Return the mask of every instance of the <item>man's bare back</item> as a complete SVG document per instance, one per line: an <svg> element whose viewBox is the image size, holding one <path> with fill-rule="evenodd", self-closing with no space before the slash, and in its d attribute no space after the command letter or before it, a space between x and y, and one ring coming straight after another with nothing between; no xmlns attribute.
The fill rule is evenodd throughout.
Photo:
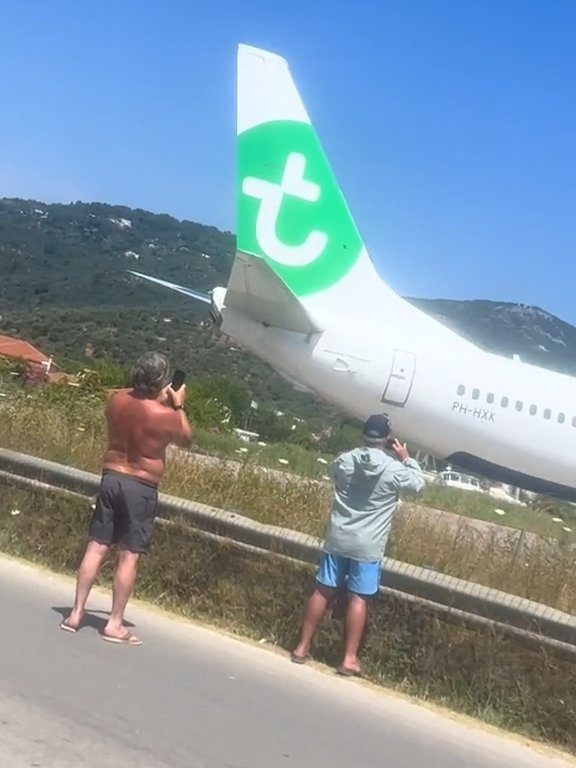
<svg viewBox="0 0 576 768"><path fill-rule="evenodd" d="M186 391L185 384L175 391L170 385L170 366L167 358L159 353L147 352L136 361L131 373L132 389L119 391L111 397L107 405L108 445L104 459L101 483L89 526L87 547L79 568L73 609L60 625L61 629L74 634L81 627L89 594L103 562L112 547L118 547L118 560L114 580L112 609L108 620L101 637L109 642L137 645L142 641L123 625L124 612L134 586L139 558L150 550L158 501L158 484L164 472L166 447L171 443L184 447L191 443L192 431L184 410Z"/></svg>
<svg viewBox="0 0 576 768"><path fill-rule="evenodd" d="M104 456L103 468L130 475L157 485L164 473L166 448L171 442L184 447L190 444L191 430L182 409L176 410L170 405L181 406L184 392L168 390L157 397L145 397L133 390L123 390L114 394L109 401L106 413L108 429L108 447Z"/></svg>

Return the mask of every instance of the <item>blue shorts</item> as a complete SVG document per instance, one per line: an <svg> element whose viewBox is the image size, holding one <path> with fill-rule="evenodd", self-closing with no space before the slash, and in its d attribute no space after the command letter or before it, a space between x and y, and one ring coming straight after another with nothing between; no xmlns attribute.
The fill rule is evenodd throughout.
<svg viewBox="0 0 576 768"><path fill-rule="evenodd" d="M334 555L324 552L320 564L316 579L319 584L331 588L346 587L347 591L364 596L371 596L377 593L379 587L381 566L379 561L373 562L363 562L341 556Z"/></svg>

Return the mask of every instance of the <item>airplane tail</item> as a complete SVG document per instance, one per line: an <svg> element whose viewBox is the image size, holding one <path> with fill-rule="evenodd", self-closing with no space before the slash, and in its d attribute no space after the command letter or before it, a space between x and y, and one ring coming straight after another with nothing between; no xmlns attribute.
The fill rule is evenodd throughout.
<svg viewBox="0 0 576 768"><path fill-rule="evenodd" d="M368 307L389 308L405 303L381 280L373 265L284 59L274 53L240 44L238 52L237 93L237 253L226 289L215 289L210 297L179 285L138 273L139 277L212 305L212 314L220 323L222 310L228 309L261 324L299 333L314 334L346 319L347 314L357 316Z"/></svg>
<svg viewBox="0 0 576 768"><path fill-rule="evenodd" d="M348 306L366 298L366 292L389 291L376 272L290 73L287 62L276 54L240 44L238 53L237 136L237 255L226 298L226 305L250 313L256 319L290 330L321 330L328 314L342 313L344 300Z"/></svg>

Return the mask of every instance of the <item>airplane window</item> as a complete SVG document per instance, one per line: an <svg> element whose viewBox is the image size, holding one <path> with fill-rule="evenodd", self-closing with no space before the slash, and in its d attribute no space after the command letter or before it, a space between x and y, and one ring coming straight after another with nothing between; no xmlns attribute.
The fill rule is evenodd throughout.
<svg viewBox="0 0 576 768"><path fill-rule="evenodd" d="M501 402L501 406L504 408L508 407L509 403L509 398L507 397L502 397Z"/></svg>
<svg viewBox="0 0 576 768"><path fill-rule="evenodd" d="M530 415L536 415L537 413L537 406L533 404L532 404L529 409Z"/></svg>
<svg viewBox="0 0 576 768"><path fill-rule="evenodd" d="M494 401L494 394L492 393L488 393L486 397L486 399L487 403L492 404Z"/></svg>
<svg viewBox="0 0 576 768"><path fill-rule="evenodd" d="M559 424L560 423L564 423L565 421L565 414L563 413L559 413L557 419Z"/></svg>
<svg viewBox="0 0 576 768"><path fill-rule="evenodd" d="M572 420L572 426L575 427L576 427L576 417L573 417Z"/></svg>
<svg viewBox="0 0 576 768"><path fill-rule="evenodd" d="M516 401L516 402L515 406L517 411L520 412L523 410L523 403L520 401Z"/></svg>
<svg viewBox="0 0 576 768"><path fill-rule="evenodd" d="M543 415L545 419L550 419L551 417L551 410L549 409L544 409Z"/></svg>
<svg viewBox="0 0 576 768"><path fill-rule="evenodd" d="M461 385L458 386L457 390L457 394L460 396L464 395L466 390L465 386L461 384Z"/></svg>
<svg viewBox="0 0 576 768"><path fill-rule="evenodd" d="M472 399L476 400L479 399L480 393L481 392L477 389L473 389L472 394Z"/></svg>

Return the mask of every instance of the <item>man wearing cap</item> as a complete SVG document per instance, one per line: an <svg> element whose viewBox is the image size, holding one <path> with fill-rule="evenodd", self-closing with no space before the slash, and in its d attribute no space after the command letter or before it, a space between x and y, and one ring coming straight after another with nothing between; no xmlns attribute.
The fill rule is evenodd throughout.
<svg viewBox="0 0 576 768"><path fill-rule="evenodd" d="M293 663L303 663L307 660L314 634L327 609L334 599L339 589L345 588L348 595L345 623L344 656L338 670L340 674L348 676L361 674L357 653L366 623L367 611L367 599L378 592L382 559L401 491L421 492L425 484L423 473L418 463L410 457L405 445L394 439L389 446L393 456L386 452L391 428L390 420L383 413L368 417L364 427L364 445L339 456L332 465L331 474L334 484L334 497L321 560L313 593L307 604L299 641L291 656Z"/></svg>
<svg viewBox="0 0 576 768"><path fill-rule="evenodd" d="M184 409L185 385L175 391L170 385L170 373L168 361L163 355L150 352L139 358L132 371L132 389L119 391L112 396L107 407L108 446L104 457L102 477L94 513L89 527L88 542L78 574L74 606L70 615L61 622L60 628L74 634L81 625L88 596L102 564L111 547L115 545L119 552L113 587L112 611L101 637L110 642L140 646L141 640L123 626L124 612L134 586L140 556L148 551L151 541L158 494L157 488L165 468L165 453L169 442L185 448L191 443L192 431Z"/></svg>

